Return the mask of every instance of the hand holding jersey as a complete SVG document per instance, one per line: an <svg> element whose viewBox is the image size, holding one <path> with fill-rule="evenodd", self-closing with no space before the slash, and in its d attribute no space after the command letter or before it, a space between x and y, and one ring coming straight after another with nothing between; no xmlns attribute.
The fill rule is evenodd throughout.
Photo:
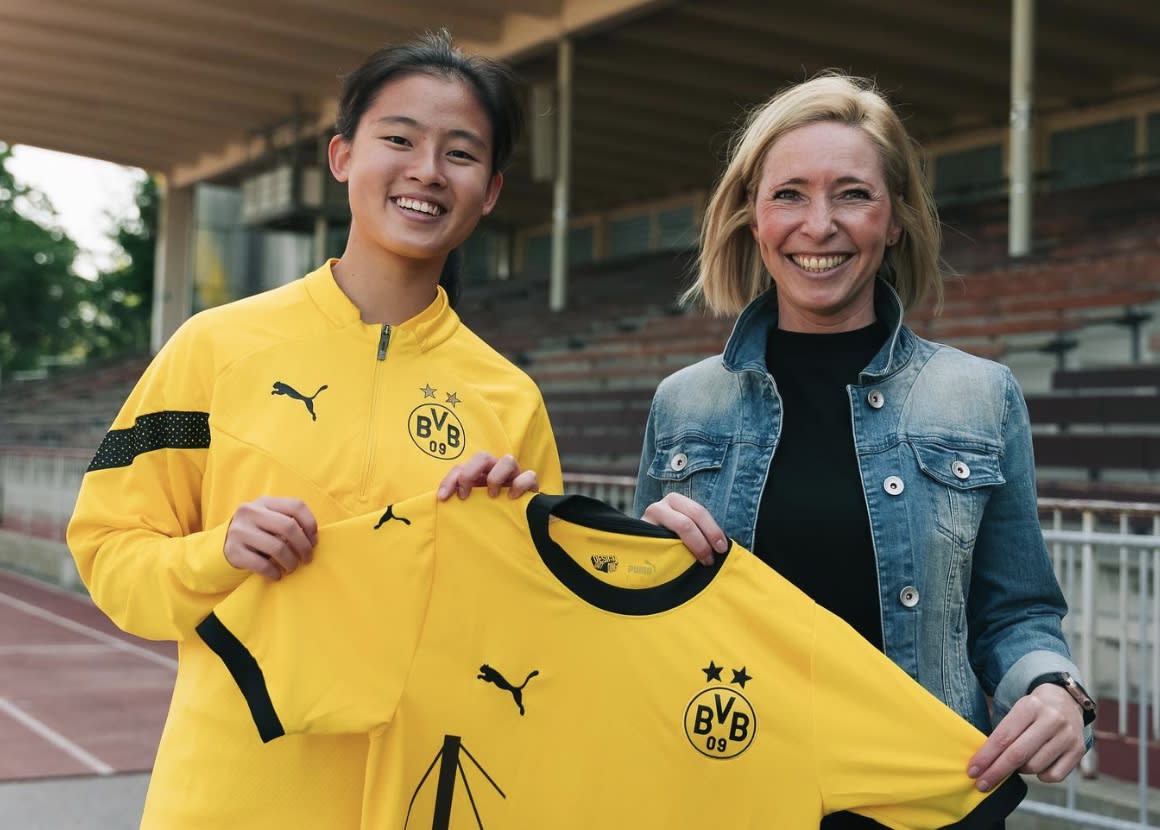
<svg viewBox="0 0 1160 830"><path fill-rule="evenodd" d="M299 499L263 496L239 506L229 524L223 546L223 555L234 568L254 572L274 581L312 560L312 551L318 540L318 523L306 504ZM496 497L502 488L508 488L510 498L516 498L528 492L539 492L538 478L535 470L522 470L514 457L509 454L499 458L480 450L467 463L453 466L437 488L437 498L444 501L454 494L465 500L473 488L486 486L489 496Z"/></svg>
<svg viewBox="0 0 1160 830"><path fill-rule="evenodd" d="M225 600L197 631L233 673L264 741L289 732L373 732L362 813L364 828L452 827L456 816L508 828L622 826L657 828L696 824L816 828L822 814L851 809L894 828L989 827L1015 808L1026 789L1016 777L984 796L966 775L967 762L984 736L944 706L839 619L827 613L736 544L709 569L695 564L674 534L626 517L592 500L543 496L441 503L429 495L392 504L388 510L322 528L314 565L275 589L252 578Z"/></svg>

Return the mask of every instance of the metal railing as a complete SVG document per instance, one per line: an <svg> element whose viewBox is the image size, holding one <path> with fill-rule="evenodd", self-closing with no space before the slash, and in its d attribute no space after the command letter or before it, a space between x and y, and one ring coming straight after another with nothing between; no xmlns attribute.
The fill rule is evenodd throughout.
<svg viewBox="0 0 1160 830"><path fill-rule="evenodd" d="M1154 746L1160 751L1160 596L1160 505L1049 499L1039 500L1045 539L1070 609L1063 626L1076 661L1101 705L1096 747L1084 760L1080 773L1074 774L1054 794L1062 793L1059 804L1028 798L1019 810L1070 826L1131 830L1160 827L1149 806L1150 797L1160 798L1160 789L1149 789L1150 781L1160 787L1160 766L1148 753ZM62 540L90 454L84 451L0 448L0 523L6 530ZM636 481L631 477L585 474L565 475L565 490L598 498L630 514ZM1133 804L1081 809L1096 776L1135 782ZM1125 764L1125 757L1134 755L1134 762Z"/></svg>

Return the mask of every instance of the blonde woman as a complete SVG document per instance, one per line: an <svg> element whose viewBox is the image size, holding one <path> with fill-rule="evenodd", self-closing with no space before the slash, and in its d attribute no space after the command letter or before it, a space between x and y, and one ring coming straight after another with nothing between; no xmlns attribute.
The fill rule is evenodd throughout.
<svg viewBox="0 0 1160 830"><path fill-rule="evenodd" d="M755 111L739 137L705 215L699 273L691 294L720 315L741 313L723 352L663 380L652 404L638 477L636 513L678 532L696 556L706 562L733 537L872 642L929 690L981 730L993 733L966 770L984 791L1017 770L1058 782L1074 768L1085 750L1085 725L1094 720L1094 707L1079 681L1059 624L1067 610L1044 546L1037 514L1030 428L1022 394L1008 368L917 337L903 322L905 310L941 291L939 222L921 170L918 151L895 112L869 81L831 73L788 88ZM873 825L858 816L839 814L822 822L828 828Z"/></svg>

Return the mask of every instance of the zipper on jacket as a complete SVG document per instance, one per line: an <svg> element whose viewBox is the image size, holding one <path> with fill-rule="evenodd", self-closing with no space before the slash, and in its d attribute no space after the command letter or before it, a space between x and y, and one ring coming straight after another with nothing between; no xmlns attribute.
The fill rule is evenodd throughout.
<svg viewBox="0 0 1160 830"><path fill-rule="evenodd" d="M367 494L377 448L376 421L377 400L379 391L380 375L379 367L385 360L390 339L391 329L390 324L382 324L376 355L376 367L373 378L370 405L368 415L368 429L364 469L357 496L361 500L365 500Z"/></svg>
<svg viewBox="0 0 1160 830"><path fill-rule="evenodd" d="M389 324L383 324L378 345L377 358L378 361L384 361L386 356L387 348L389 343L391 330Z"/></svg>

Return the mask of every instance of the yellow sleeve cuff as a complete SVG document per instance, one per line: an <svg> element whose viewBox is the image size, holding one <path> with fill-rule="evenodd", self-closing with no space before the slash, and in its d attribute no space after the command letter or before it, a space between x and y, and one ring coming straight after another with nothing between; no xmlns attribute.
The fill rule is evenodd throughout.
<svg viewBox="0 0 1160 830"><path fill-rule="evenodd" d="M224 554L224 543L230 522L226 522L215 528L181 538L179 542L185 549L182 553L183 570L181 581L191 590L198 593L225 593L231 591L239 585L250 575L249 571L237 568L230 564Z"/></svg>

